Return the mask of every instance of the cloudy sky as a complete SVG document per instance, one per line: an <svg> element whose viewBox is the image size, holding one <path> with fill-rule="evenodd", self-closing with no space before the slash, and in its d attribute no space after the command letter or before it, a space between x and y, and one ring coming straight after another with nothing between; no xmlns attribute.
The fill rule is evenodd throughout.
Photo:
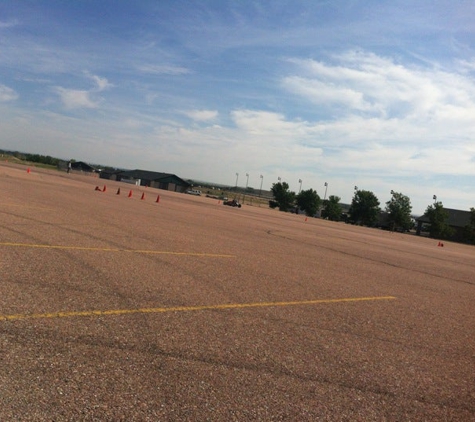
<svg viewBox="0 0 475 422"><path fill-rule="evenodd" d="M0 1L0 148L15 150L132 169L136 168L173 173L178 176L231 185L268 188L280 178L294 190L314 188L320 194L337 195L346 203L351 202L354 187L375 192L382 205L389 200L391 189L411 197L414 213L420 214L432 203L434 194L446 207L464 209L475 207L475 3L470 0L311 0L255 0L47 1Z"/></svg>

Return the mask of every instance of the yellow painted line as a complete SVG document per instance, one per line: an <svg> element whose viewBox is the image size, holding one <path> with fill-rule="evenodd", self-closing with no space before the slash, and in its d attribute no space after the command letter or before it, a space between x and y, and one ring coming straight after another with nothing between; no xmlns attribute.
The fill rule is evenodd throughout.
<svg viewBox="0 0 475 422"><path fill-rule="evenodd" d="M75 250L93 251L112 252L124 252L146 254L178 255L191 256L214 257L226 258L230 258L234 257L233 255L221 254L204 253L182 252L165 251L143 250L137 250L114 248L83 247L79 246L67 246L55 245L33 244L14 243L4 242L0 242L0 246L20 247L37 248L52 249Z"/></svg>
<svg viewBox="0 0 475 422"><path fill-rule="evenodd" d="M191 306L166 307L113 310L77 311L30 314L0 315L0 321L9 321L31 319L56 318L77 317L104 316L135 314L179 312L184 312L214 310L237 309L265 307L273 307L296 306L335 303L373 301L384 300L393 300L397 297L389 296L383 296L379 297L342 298L338 299L326 299L302 301L274 302L242 303L244 304L223 304L213 305Z"/></svg>

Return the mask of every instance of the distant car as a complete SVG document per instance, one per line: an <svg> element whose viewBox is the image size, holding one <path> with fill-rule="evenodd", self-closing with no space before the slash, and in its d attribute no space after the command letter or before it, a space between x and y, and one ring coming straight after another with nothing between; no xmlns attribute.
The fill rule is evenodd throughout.
<svg viewBox="0 0 475 422"><path fill-rule="evenodd" d="M199 190L187 190L186 192L187 194L200 196L201 195L201 191Z"/></svg>
<svg viewBox="0 0 475 422"><path fill-rule="evenodd" d="M230 200L224 201L223 200L223 205L227 205L229 206L241 208L241 204L235 199Z"/></svg>

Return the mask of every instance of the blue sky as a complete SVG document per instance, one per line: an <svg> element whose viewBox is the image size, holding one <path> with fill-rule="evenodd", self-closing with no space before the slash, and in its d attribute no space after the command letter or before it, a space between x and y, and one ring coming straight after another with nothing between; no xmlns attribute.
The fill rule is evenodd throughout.
<svg viewBox="0 0 475 422"><path fill-rule="evenodd" d="M280 178L294 190L314 188L323 198L325 181L328 185L327 195L339 195L345 203L351 202L354 187L375 192L383 207L393 190L410 196L414 213L422 214L435 195L446 207L464 209L475 207L475 3L471 1L374 1L370 0L326 1L179 1L42 1L0 1L0 148L9 149L132 169L136 168L173 173L179 176L224 184L246 186L268 188Z"/></svg>

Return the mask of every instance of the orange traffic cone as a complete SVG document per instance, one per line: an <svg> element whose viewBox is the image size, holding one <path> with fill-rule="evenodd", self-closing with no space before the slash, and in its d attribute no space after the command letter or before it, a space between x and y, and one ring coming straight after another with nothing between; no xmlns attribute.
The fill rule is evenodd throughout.
<svg viewBox="0 0 475 422"><path fill-rule="evenodd" d="M103 189L102 192L106 192L106 186L105 184Z"/></svg>
<svg viewBox="0 0 475 422"><path fill-rule="evenodd" d="M160 197L158 194L156 201L156 203L159 203L160 199Z"/></svg>
<svg viewBox="0 0 475 422"><path fill-rule="evenodd" d="M120 195L120 187L119 187L116 194L119 195Z"/></svg>
<svg viewBox="0 0 475 422"><path fill-rule="evenodd" d="M128 196L129 198L132 197L132 190L130 190Z"/></svg>
<svg viewBox="0 0 475 422"><path fill-rule="evenodd" d="M28 175L31 171L29 167L28 166L27 170Z"/></svg>
<svg viewBox="0 0 475 422"><path fill-rule="evenodd" d="M144 200L145 198L145 194L143 191L141 198L141 200Z"/></svg>

